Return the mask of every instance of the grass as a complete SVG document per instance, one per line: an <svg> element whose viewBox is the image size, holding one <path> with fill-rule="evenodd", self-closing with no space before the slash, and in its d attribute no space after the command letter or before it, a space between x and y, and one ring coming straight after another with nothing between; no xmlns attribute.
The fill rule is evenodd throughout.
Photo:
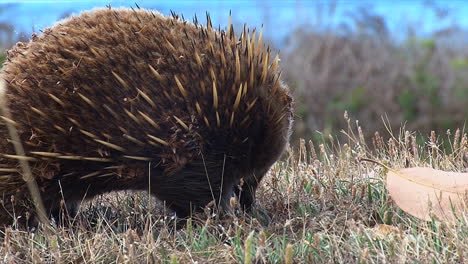
<svg viewBox="0 0 468 264"><path fill-rule="evenodd" d="M145 193L114 193L100 197L84 204L72 228L57 226L53 235L48 235L42 227L30 232L9 228L1 235L0 262L6 263L57 262L106 263L381 263L468 263L468 215L463 216L459 223L450 226L437 221L425 222L404 213L389 199L385 186L385 169L373 163L359 161L364 157L375 159L391 167L424 166L457 171L466 171L468 159L468 135L462 130L439 136L432 134L424 145L417 144L416 134L401 129L396 136L391 133L388 141L377 132L371 145L365 144L361 128L346 118L348 130L343 132L348 137L348 142L338 142L336 138L323 136L325 143L318 146L301 141L298 149L288 149L284 159L272 168L257 193L257 209L250 215L241 214L220 218L210 208L191 219L180 230L174 227L170 212L166 212L163 206ZM451 147L451 152L442 147L442 141L448 142Z"/></svg>
<svg viewBox="0 0 468 264"><path fill-rule="evenodd" d="M374 131L381 131L385 129L380 119L381 115L388 115L388 122L395 127L406 121L409 129L428 133L432 130L442 133L449 128L464 126L468 117L466 107L468 100L468 79L466 75L468 64L465 60L467 42L457 47L451 42L443 42L444 36L436 34L429 34L425 37L418 37L418 30L402 27L398 37L388 34L388 30L373 30L386 25L385 19L380 15L366 9L349 16L351 20L358 18L365 18L361 21L356 21L357 27L344 30L332 27L324 30L319 26L303 26L290 36L290 41L282 56L282 65L285 81L290 87L297 104L297 114L295 138L305 137L317 130L335 134L342 129L346 129L346 125L339 121L344 110L350 111L357 119L366 121L366 128L363 132L367 140L371 137ZM454 30L451 34L456 37L458 33Z"/></svg>

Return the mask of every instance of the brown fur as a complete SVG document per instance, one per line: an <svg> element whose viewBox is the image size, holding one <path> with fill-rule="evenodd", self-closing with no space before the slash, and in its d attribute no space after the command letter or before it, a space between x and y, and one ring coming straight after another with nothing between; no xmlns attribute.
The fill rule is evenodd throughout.
<svg viewBox="0 0 468 264"><path fill-rule="evenodd" d="M238 40L231 30L229 34L213 30L210 25L204 27L144 10L114 9L98 9L61 22L32 39L29 43L19 43L10 51L0 77L8 82L7 100L28 156L35 159L30 162L49 214L56 212L62 199L69 205L105 192L120 190L149 190L182 217L189 215L191 209L202 207L214 199L226 207L234 190L244 207L249 208L253 202L257 185L270 167L281 155L289 137L292 119L292 102L287 89L279 79L279 73L267 49L245 31ZM11 223L13 217L23 216L30 206L27 188L21 177L16 159L2 155L0 162L0 194L4 204L0 209L0 223ZM5 125L0 126L0 153L14 154ZM241 192L235 190L242 177L244 184Z"/></svg>

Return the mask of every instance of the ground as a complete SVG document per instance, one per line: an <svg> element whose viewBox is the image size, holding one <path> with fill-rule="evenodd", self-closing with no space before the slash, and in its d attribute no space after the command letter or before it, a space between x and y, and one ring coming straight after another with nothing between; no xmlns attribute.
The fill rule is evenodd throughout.
<svg viewBox="0 0 468 264"><path fill-rule="evenodd" d="M98 198L83 205L74 224L55 227L52 233L43 227L28 232L11 227L0 234L0 263L56 262L97 263L468 263L468 213L461 217L458 223L450 225L434 219L430 222L422 221L403 212L390 200L385 185L386 169L374 163L362 161L364 157L381 162L392 168L427 166L446 170L467 171L468 143L466 132L460 131L439 136L432 134L424 145L416 144L416 134L401 129L397 136L388 132L377 134L369 144L365 144L360 128L352 129L348 119L349 130L342 133L346 135L346 142L339 142L333 137L323 137L323 144L314 145L302 140L297 147L289 148L283 159L273 167L259 189L256 208L248 215L240 213L220 219L210 208L191 219L182 227L175 225L170 212L165 211L161 203L149 198L147 193L113 193Z"/></svg>

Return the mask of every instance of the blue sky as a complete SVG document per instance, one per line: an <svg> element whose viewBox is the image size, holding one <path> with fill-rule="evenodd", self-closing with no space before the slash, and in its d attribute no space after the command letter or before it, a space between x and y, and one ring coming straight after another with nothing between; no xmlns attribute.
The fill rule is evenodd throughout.
<svg viewBox="0 0 468 264"><path fill-rule="evenodd" d="M429 9L427 0L413 0L373 1L363 0L359 1L343 0L333 1L319 0L302 1L276 0L232 0L228 1L212 0L197 1L193 0L177 1L162 0L154 1L143 0L137 1L98 1L85 0L73 1L4 1L0 0L0 6L10 6L0 14L0 21L8 21L14 25L17 33L22 32L30 33L51 26L65 13L76 13L96 7L103 7L110 3L112 7L129 6L135 6L135 2L141 7L155 9L166 14L173 10L184 15L186 19L191 19L195 13L204 22L205 10L210 13L214 25L226 26L230 9L233 14L233 20L236 25L246 23L251 27L260 27L263 23L265 35L281 46L288 34L297 27L313 27L319 25L337 25L341 23L352 25L350 15L360 7L385 17L389 28L393 33L398 34L409 24L416 25L419 34L427 34L435 30L440 29L452 24L457 24L464 28L468 28L468 4L464 1L431 1L435 5L450 12L450 16L440 20L433 9ZM331 15L326 11L331 7L333 2L337 3Z"/></svg>

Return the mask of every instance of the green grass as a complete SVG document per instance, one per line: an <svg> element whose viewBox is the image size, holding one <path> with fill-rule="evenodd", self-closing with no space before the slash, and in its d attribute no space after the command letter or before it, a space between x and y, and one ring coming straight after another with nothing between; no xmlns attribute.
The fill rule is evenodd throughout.
<svg viewBox="0 0 468 264"><path fill-rule="evenodd" d="M257 207L252 216L240 214L220 218L209 209L191 219L180 229L175 229L170 213L165 211L162 205L144 193L115 193L100 197L84 205L72 228L56 227L53 235L47 235L43 228L29 232L8 228L2 236L0 247L0 262L9 263L47 262L120 263L365 263L466 263L468 259L468 213L459 223L450 226L436 221L428 222L419 220L401 211L390 199L385 188L385 169L375 164L358 160L363 157L372 158L394 168L409 166L431 166L435 168L458 171L467 171L468 141L466 133L460 131L441 136L433 135L422 145L417 144L416 134L402 130L385 142L378 133L369 145L364 144L360 128L353 129L348 119L347 142L337 142L335 138L323 138L324 143L317 147L302 140L298 149L288 149L284 159L273 167L258 191ZM450 144L452 151L446 152L438 148L443 138Z"/></svg>
<svg viewBox="0 0 468 264"><path fill-rule="evenodd" d="M4 52L0 52L0 71L3 67L3 63L5 62L6 58L6 54Z"/></svg>

